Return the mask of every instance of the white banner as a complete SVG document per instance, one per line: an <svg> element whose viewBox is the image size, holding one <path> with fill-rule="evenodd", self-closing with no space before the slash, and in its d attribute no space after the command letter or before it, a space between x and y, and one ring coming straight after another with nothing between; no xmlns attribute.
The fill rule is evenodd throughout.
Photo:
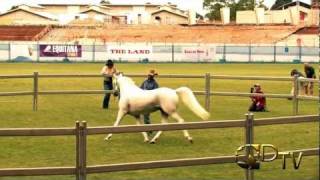
<svg viewBox="0 0 320 180"><path fill-rule="evenodd" d="M184 47L182 50L183 56L184 54L185 59L190 60L194 60L198 61L203 60L211 60L215 59L215 53L216 55L215 47L210 47L201 46L197 47Z"/></svg>
<svg viewBox="0 0 320 180"><path fill-rule="evenodd" d="M36 50L33 49L33 45L31 44L10 44L11 55L11 59L17 61L31 61L36 59L37 58L37 54Z"/></svg>
<svg viewBox="0 0 320 180"><path fill-rule="evenodd" d="M135 62L136 61L140 61L146 59L150 59L152 56L152 45L142 45L136 44L138 45L106 45L107 53L107 59L113 59L118 60L131 61Z"/></svg>

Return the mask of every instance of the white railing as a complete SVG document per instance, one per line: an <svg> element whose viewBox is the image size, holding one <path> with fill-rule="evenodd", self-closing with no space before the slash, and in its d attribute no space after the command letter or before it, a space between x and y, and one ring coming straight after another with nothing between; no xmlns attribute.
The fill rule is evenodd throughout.
<svg viewBox="0 0 320 180"><path fill-rule="evenodd" d="M313 96L303 96L299 95L299 82L309 82L320 83L320 81L315 79L308 79L306 78L302 79L295 77L276 77L254 76L240 76L218 75L211 75L210 73L206 73L203 75L194 75L172 74L166 74L157 76L160 78L185 78L200 79L204 79L205 87L203 91L193 91L197 95L205 95L205 106L208 111L210 108L211 100L210 96L238 96L242 97L261 96L272 98L279 98L292 99L293 109L293 115L297 115L299 110L299 100L306 100L319 101L319 97ZM294 85L294 94L259 94L243 92L225 92L211 91L211 85L213 81L218 79L235 80L255 80L278 81L292 81ZM95 74L40 74L37 72L35 72L31 75L26 74L22 75L0 75L0 79L8 79L33 78L33 91L6 92L0 92L0 96L20 96L33 95L33 110L37 111L38 107L38 95L52 95L83 94L97 94L114 93L114 91L96 90L61 90L39 91L39 87L38 82L40 78L101 78L103 75ZM145 77L145 74L127 74L127 76L132 77Z"/></svg>

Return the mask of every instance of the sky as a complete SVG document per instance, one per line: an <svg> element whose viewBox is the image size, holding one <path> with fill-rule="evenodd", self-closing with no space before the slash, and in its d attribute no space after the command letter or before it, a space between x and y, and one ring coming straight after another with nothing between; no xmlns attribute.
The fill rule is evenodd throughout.
<svg viewBox="0 0 320 180"><path fill-rule="evenodd" d="M144 4L148 2L155 4L164 4L168 2L170 2L174 4L177 4L180 9L189 10L187 9L192 9L201 14L204 15L205 13L202 6L203 2L203 0L110 0L111 3L116 4ZM4 12L10 8L14 5L26 3L28 4L32 3L37 4L53 3L51 2L58 3L66 3L66 0L15 0L0 0L0 12ZM67 3L84 3L93 4L97 4L102 0L68 0ZM276 1L274 0L264 0L265 4L269 7ZM300 0L309 4L310 4L310 0Z"/></svg>

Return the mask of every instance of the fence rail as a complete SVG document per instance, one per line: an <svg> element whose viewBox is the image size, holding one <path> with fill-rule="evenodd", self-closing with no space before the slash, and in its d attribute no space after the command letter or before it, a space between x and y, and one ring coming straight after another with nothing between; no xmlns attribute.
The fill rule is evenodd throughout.
<svg viewBox="0 0 320 180"><path fill-rule="evenodd" d="M292 99L293 109L293 115L297 115L299 109L298 105L299 100L319 101L319 97L311 96L313 97L307 96L299 95L299 85L298 87L299 82L315 82L320 84L319 80L303 78L291 77L275 77L253 76L241 76L219 75L212 75L209 73L202 75L194 75L172 74L165 74L157 76L160 78L187 78L204 79L204 83L205 87L203 91L193 91L197 95L205 95L205 108L210 111L211 99L210 101L211 96L232 96L243 97L262 96L272 98L281 98ZM217 79L232 80L256 80L279 81L292 81L294 85L294 89L293 94L262 94L242 92L225 92L211 91L211 85L213 80L219 80ZM33 95L33 109L35 112L38 108L38 95L48 95L87 94L97 94L114 93L114 91L94 90L60 90L40 91L39 88L38 82L40 78L101 78L104 76L97 74L39 74L38 72L34 72L33 75L0 75L0 79L33 78L33 91L4 92L0 92L0 96L20 96ZM145 77L145 74L127 74L127 76L132 77Z"/></svg>
<svg viewBox="0 0 320 180"><path fill-rule="evenodd" d="M297 123L319 122L319 115L295 116L257 119L255 121L252 114L248 114L246 120L235 120L215 121L201 122L165 124L123 126L115 127L91 127L87 128L86 122L81 123L77 122L75 128L8 128L10 129L0 128L0 136L4 137L21 136L57 136L76 135L76 163L75 167L50 167L28 168L8 168L0 169L0 176L26 176L49 175L76 175L76 180L85 180L87 174L109 172L137 170L160 168L205 165L231 163L235 163L235 156L233 155L228 156L210 157L179 159L128 163L101 165L86 166L86 159L87 135L93 135L111 133L128 133L150 131L160 130L167 131L173 130L192 129L224 128L241 127L245 127L245 131L247 135L245 142L246 144L249 139L253 139L253 134L247 133L248 132L253 132L253 126L259 126ZM311 148L307 149L293 150L297 152L303 152L305 156L310 156L319 155L319 148ZM245 158L243 155L239 158ZM251 120L253 122L248 124Z"/></svg>
<svg viewBox="0 0 320 180"><path fill-rule="evenodd" d="M116 164L104 165L88 166L87 171L87 173L100 173L109 172L126 171L137 170L152 169L159 168L178 167L189 166L204 165L219 164L234 163L235 161L235 156L221 156L217 157L213 157L195 158L184 159L166 160L159 161L141 162L130 163ZM310 156L319 155L319 148L312 148L308 149L294 150L297 152L303 152L304 156ZM240 159L245 157L244 156L240 156L239 160ZM268 156L267 154L266 159ZM278 159L280 158L279 156Z"/></svg>
<svg viewBox="0 0 320 180"><path fill-rule="evenodd" d="M192 166L205 165L220 164L235 163L235 156L220 156L216 157L209 157L197 158L179 159L171 160L151 161L143 162L125 163L117 164L101 165L87 166L86 171L87 174L100 173L113 172L124 171L141 170L161 168L175 167ZM52 175L76 175L76 167L44 167L42 168L14 168L0 169L0 176L29 176ZM295 150L293 151L299 152L303 152L303 156L312 156L319 155L319 148L312 148L308 149ZM267 154L265 158L270 158ZM240 156L239 159L243 158L243 156Z"/></svg>
<svg viewBox="0 0 320 180"><path fill-rule="evenodd" d="M223 75L211 75L210 77L213 79L224 79L235 80L233 79L240 80L261 80L278 81L291 81L295 78L289 77L273 77L269 76L271 77L261 76L239 76Z"/></svg>

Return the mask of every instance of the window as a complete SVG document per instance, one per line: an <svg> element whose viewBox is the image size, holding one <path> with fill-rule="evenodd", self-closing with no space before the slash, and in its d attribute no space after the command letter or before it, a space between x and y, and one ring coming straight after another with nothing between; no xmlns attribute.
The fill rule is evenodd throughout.
<svg viewBox="0 0 320 180"><path fill-rule="evenodd" d="M138 14L138 24L142 24L142 15L140 14Z"/></svg>
<svg viewBox="0 0 320 180"><path fill-rule="evenodd" d="M155 20L157 24L161 24L161 19L158 15L157 17L156 15Z"/></svg>

